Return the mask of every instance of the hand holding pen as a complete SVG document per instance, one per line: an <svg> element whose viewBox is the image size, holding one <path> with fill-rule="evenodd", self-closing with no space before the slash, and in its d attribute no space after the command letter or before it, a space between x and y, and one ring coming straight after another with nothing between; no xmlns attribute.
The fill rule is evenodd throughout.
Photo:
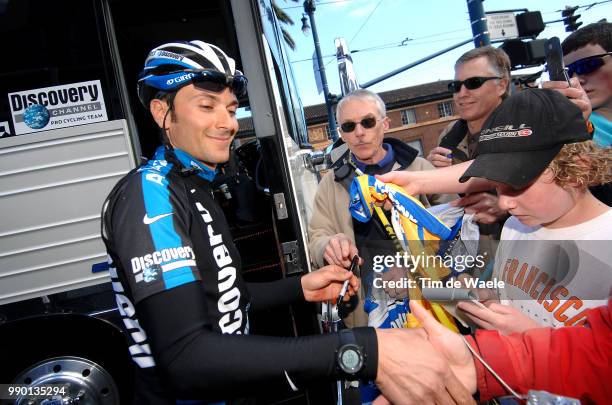
<svg viewBox="0 0 612 405"><path fill-rule="evenodd" d="M342 288L337 299L336 304L340 303L344 298L348 288L349 282L349 280L346 280L343 284ZM354 272L356 272L357 266L359 262L359 257L358 255L354 255L351 261L351 263L348 270L352 273L356 275L358 275Z"/></svg>
<svg viewBox="0 0 612 405"><path fill-rule="evenodd" d="M300 278L301 285L305 300L308 302L316 302L329 301L333 303L338 296L339 291L344 289L344 295L354 295L359 291L360 281L355 275L343 267L335 265L327 265L315 271L308 273Z"/></svg>

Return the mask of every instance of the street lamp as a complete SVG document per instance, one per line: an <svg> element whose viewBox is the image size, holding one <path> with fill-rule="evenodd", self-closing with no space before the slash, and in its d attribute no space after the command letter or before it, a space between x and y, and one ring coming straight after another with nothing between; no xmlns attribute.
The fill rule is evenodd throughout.
<svg viewBox="0 0 612 405"><path fill-rule="evenodd" d="M326 105L327 109L328 121L329 129L332 137L332 141L336 141L338 137L338 134L336 122L333 110L323 62L320 47L319 39L314 18L315 7L314 0L305 0L303 4L304 10L308 16L310 21L310 25L308 25L308 20L304 14L301 20L302 22L302 32L307 36L311 30L312 31L318 68Z"/></svg>
<svg viewBox="0 0 612 405"><path fill-rule="evenodd" d="M305 13L304 15L303 13L301 20L302 24L302 28L301 29L303 33L305 36L309 36L311 31L311 28L308 22L308 20Z"/></svg>

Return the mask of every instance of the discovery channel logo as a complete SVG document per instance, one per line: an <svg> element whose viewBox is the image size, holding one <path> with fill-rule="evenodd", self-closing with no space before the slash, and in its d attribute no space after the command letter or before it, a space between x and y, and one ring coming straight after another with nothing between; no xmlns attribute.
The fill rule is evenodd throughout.
<svg viewBox="0 0 612 405"><path fill-rule="evenodd" d="M48 110L45 106L38 104L34 104L26 108L24 112L24 123L29 127L33 129L41 129L45 127L49 122L50 118L50 114Z"/></svg>

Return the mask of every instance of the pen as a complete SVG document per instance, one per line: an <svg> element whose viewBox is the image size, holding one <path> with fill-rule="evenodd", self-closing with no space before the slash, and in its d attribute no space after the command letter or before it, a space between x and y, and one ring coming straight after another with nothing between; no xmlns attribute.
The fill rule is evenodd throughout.
<svg viewBox="0 0 612 405"><path fill-rule="evenodd" d="M338 298L337 303L339 303L343 300L344 296L345 295L348 288L349 282L350 279L347 279L343 284L343 285ZM354 273L356 267L359 260L359 256L355 255L352 259L351 263L348 270Z"/></svg>

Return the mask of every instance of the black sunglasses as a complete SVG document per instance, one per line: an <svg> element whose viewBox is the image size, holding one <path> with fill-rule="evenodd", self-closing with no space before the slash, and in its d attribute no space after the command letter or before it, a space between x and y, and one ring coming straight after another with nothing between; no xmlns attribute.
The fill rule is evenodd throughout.
<svg viewBox="0 0 612 405"><path fill-rule="evenodd" d="M362 128L368 129L373 128L377 123L378 119L374 117L365 117L361 121L357 123L352 121L343 122L340 126L342 132L349 133L355 130L357 124L361 124Z"/></svg>
<svg viewBox="0 0 612 405"><path fill-rule="evenodd" d="M612 52L608 52L603 54L595 55L580 59L566 66L569 77L573 77L574 74L581 75L586 75L594 72L603 66L605 62L603 58L606 56L612 55Z"/></svg>
<svg viewBox="0 0 612 405"><path fill-rule="evenodd" d="M192 77L188 78L197 88L217 93L221 92L227 87L231 88L234 93L237 97L241 97L246 93L248 80L239 70L236 70L236 74L232 76L219 71L214 70L186 69L176 70L174 64L172 67L175 69L168 69L168 65L161 65L150 71L149 74L158 75L167 75L177 73L190 73Z"/></svg>
<svg viewBox="0 0 612 405"><path fill-rule="evenodd" d="M452 81L448 84L448 88L452 93L456 93L460 92L462 85L465 85L466 89L473 90L480 88L486 81L496 79L501 79L501 77L491 76L487 77L483 77L475 76L476 77L471 77L463 81L456 80Z"/></svg>
<svg viewBox="0 0 612 405"><path fill-rule="evenodd" d="M247 78L238 71L236 75L232 76L228 76L223 73L218 71L203 70L201 71L193 71L196 75L191 79L195 87L206 90L218 93L223 91L227 87L231 88L234 93L237 97L241 97L246 93L247 87Z"/></svg>

